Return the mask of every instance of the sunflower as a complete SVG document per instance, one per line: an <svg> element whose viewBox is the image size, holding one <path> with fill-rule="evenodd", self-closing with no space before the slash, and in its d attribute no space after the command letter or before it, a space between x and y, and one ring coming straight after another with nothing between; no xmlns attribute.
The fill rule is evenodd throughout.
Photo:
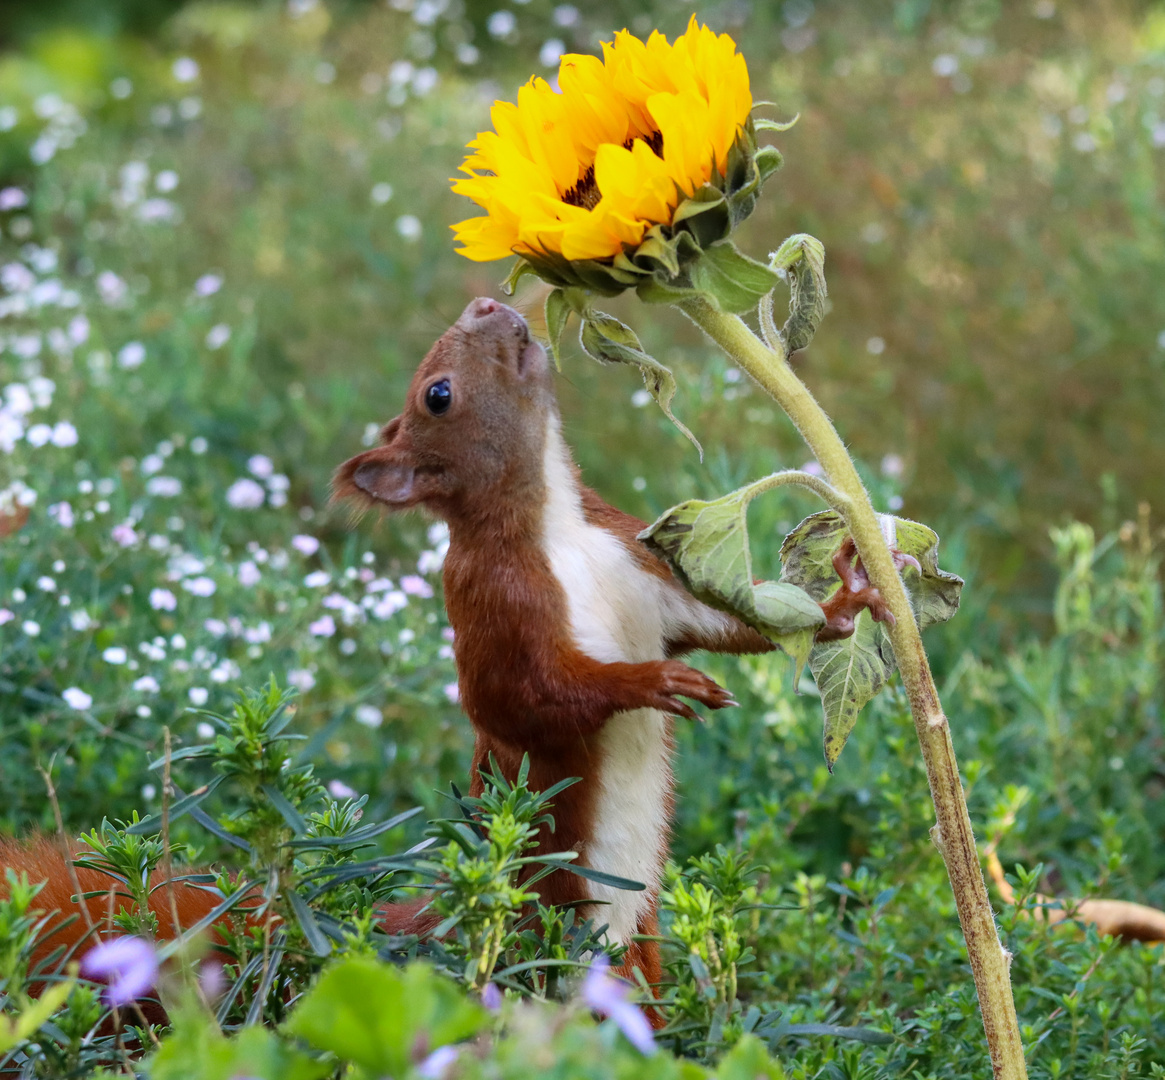
<svg viewBox="0 0 1165 1080"><path fill-rule="evenodd" d="M565 264L593 263L581 283L616 292L664 269L671 278L706 245L722 239L751 210L759 183L779 165L779 154L767 146L757 155L748 70L732 39L697 23L693 15L686 32L672 44L657 30L644 42L625 30L603 45L603 57L569 54L561 59L558 92L537 76L519 90L517 103L496 101L491 112L493 130L478 134L452 188L487 211L453 226L463 256L487 262L516 254L556 284L579 283ZM706 212L719 209L712 229Z"/></svg>

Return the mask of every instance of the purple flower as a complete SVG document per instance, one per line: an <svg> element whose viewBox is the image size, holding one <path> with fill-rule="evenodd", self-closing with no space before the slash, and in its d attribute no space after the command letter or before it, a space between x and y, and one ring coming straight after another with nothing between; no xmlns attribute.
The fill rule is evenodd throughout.
<svg viewBox="0 0 1165 1080"><path fill-rule="evenodd" d="M254 509L262 506L265 500L266 494L262 486L254 480L249 478L240 478L229 487L226 493L226 501L232 508L241 509Z"/></svg>
<svg viewBox="0 0 1165 1080"><path fill-rule="evenodd" d="M129 522L124 522L114 527L111 534L112 538L119 546L126 547L131 546L136 543L138 538L136 533L132 526Z"/></svg>
<svg viewBox="0 0 1165 1080"><path fill-rule="evenodd" d="M331 615L326 615L309 624L309 631L313 636L326 637L332 637L336 632L336 623Z"/></svg>
<svg viewBox="0 0 1165 1080"><path fill-rule="evenodd" d="M407 575L401 578L400 585L401 590L407 594L427 599L433 596L432 587L422 578L416 575Z"/></svg>
<svg viewBox="0 0 1165 1080"><path fill-rule="evenodd" d="M459 1055L459 1049L451 1045L446 1045L438 1048L428 1055L417 1067L417 1074L427 1080L444 1080Z"/></svg>
<svg viewBox="0 0 1165 1080"><path fill-rule="evenodd" d="M7 187L0 191L0 211L7 211L25 206L28 202L28 197L26 193L20 189L15 187Z"/></svg>
<svg viewBox="0 0 1165 1080"><path fill-rule="evenodd" d="M71 506L68 502L60 502L49 506L47 511L50 517L62 528L68 529L73 527L75 520L74 512Z"/></svg>
<svg viewBox="0 0 1165 1080"><path fill-rule="evenodd" d="M202 964L199 970L199 985L202 992L208 1001L215 1001L221 996L226 984L223 966L215 961L207 961Z"/></svg>
<svg viewBox="0 0 1165 1080"><path fill-rule="evenodd" d="M261 573L254 561L246 560L239 565L237 574L237 578L241 586L249 588L253 586L259 582L261 578Z"/></svg>
<svg viewBox="0 0 1165 1080"><path fill-rule="evenodd" d="M332 797L336 799L350 799L358 797L356 791L339 779L334 779L328 783L327 788Z"/></svg>
<svg viewBox="0 0 1165 1080"><path fill-rule="evenodd" d="M503 994L497 984L491 982L486 984L481 993L482 1003L485 1007L491 1011L497 1011L501 1009L503 1002Z"/></svg>
<svg viewBox="0 0 1165 1080"><path fill-rule="evenodd" d="M581 989L581 995L585 1003L594 1011L613 1020L630 1042L644 1054L652 1054L656 1050L652 1029L641 1009L627 1000L631 989L624 981L612 977L609 973L609 961L605 955L597 954Z"/></svg>
<svg viewBox="0 0 1165 1080"><path fill-rule="evenodd" d="M315 554L319 550L320 544L317 538L309 535L300 534L293 537L290 543L294 549L305 556L310 556Z"/></svg>
<svg viewBox="0 0 1165 1080"><path fill-rule="evenodd" d="M194 287L196 294L202 297L208 297L218 292L223 283L222 277L216 274L210 273L203 275L196 280Z"/></svg>
<svg viewBox="0 0 1165 1080"><path fill-rule="evenodd" d="M127 936L105 940L89 951L82 960L81 972L89 977L107 982L105 996L108 1003L115 1006L124 1005L139 999L154 986L159 967L159 959L153 945L143 938Z"/></svg>

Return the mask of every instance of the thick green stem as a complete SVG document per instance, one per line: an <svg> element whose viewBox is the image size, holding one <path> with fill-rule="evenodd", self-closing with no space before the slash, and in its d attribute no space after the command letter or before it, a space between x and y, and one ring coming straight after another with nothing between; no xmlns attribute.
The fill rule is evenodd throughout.
<svg viewBox="0 0 1165 1080"><path fill-rule="evenodd" d="M909 700L928 776L937 822L931 832L949 873L979 999L995 1080L1025 1080L1027 1072L1009 976L1010 955L1002 948L984 880L949 730L906 590L896 569L876 513L849 454L830 419L780 354L765 346L739 317L723 314L699 298L683 302L681 309L780 404L803 436L834 488L850 501L845 518L872 585L880 591L896 621L887 630Z"/></svg>

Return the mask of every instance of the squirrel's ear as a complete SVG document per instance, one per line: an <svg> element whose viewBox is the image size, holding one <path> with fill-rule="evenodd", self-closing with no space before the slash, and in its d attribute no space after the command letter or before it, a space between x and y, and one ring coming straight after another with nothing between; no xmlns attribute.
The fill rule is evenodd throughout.
<svg viewBox="0 0 1165 1080"><path fill-rule="evenodd" d="M332 486L334 499L354 498L366 502L375 501L396 509L404 509L423 500L424 494L418 491L415 482L416 473L413 456L406 446L395 445L402 418L397 417L386 425L381 434L385 444L351 458L337 469Z"/></svg>
<svg viewBox="0 0 1165 1080"><path fill-rule="evenodd" d="M351 480L355 487L371 498L395 507L404 507L414 503L415 471L412 465L400 462L368 460L359 464L352 473Z"/></svg>

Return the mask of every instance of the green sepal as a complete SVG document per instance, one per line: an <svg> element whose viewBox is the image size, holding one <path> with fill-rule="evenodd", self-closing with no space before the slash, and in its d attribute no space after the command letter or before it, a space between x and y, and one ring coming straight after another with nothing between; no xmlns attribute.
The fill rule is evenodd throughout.
<svg viewBox="0 0 1165 1080"><path fill-rule="evenodd" d="M790 355L809 345L825 313L827 288L824 270L825 250L820 241L808 234L797 234L788 238L770 258L770 266L777 271L786 271L790 291L789 318L780 332Z"/></svg>
<svg viewBox="0 0 1165 1080"><path fill-rule="evenodd" d="M563 289L555 288L548 293L545 304L545 319L550 350L557 370L561 371L560 339L565 329L572 307Z"/></svg>
<svg viewBox="0 0 1165 1080"><path fill-rule="evenodd" d="M635 332L624 323L610 315L587 308L581 314L580 342L585 352L601 362L634 364L640 370L645 387L672 423L695 447L703 461L702 447L694 435L672 412L671 404L677 389L677 382L672 371L645 352Z"/></svg>
<svg viewBox="0 0 1165 1080"><path fill-rule="evenodd" d="M774 288L779 279L775 271L739 251L730 240L713 245L703 252L702 257L693 264L690 273L692 289L706 297L721 311L731 314L742 314L755 308L761 298Z"/></svg>
<svg viewBox="0 0 1165 1080"><path fill-rule="evenodd" d="M754 118L753 123L755 130L760 131L784 132L789 130L800 120L800 113L797 113L791 120L783 122L773 120L765 118ZM753 105L772 105L775 103L767 102L758 102Z"/></svg>
<svg viewBox="0 0 1165 1080"><path fill-rule="evenodd" d="M824 744L826 761L831 771L856 723L860 709L880 691L896 668L886 631L866 610L857 617L854 634L845 639L814 644L808 661L821 695L825 717ZM963 580L937 566L939 538L933 530L920 523L887 515L879 515L884 536L897 550L918 560L921 572L908 565L901 573L920 630L953 617L958 608ZM849 532L837 511L827 510L807 517L785 538L780 554L782 565L781 581L798 586L819 603L826 601L841 583L831 561Z"/></svg>
<svg viewBox="0 0 1165 1080"><path fill-rule="evenodd" d="M525 275L538 273L537 269L524 257L520 256L501 285L502 290L506 296L513 296L519 283Z"/></svg>
<svg viewBox="0 0 1165 1080"><path fill-rule="evenodd" d="M681 582L696 598L713 607L733 614L760 632L794 659L795 669L794 686L810 652L816 631L826 621L820 606L802 588L783 582L754 583L746 518L748 506L760 487L755 483L712 501L690 500L671 508L639 535L639 539L671 565Z"/></svg>

